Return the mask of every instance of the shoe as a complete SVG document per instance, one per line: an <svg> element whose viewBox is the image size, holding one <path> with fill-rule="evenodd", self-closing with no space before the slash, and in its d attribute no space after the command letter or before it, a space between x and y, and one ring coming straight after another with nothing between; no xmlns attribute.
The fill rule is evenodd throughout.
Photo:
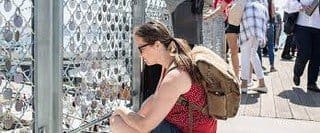
<svg viewBox="0 0 320 133"><path fill-rule="evenodd" d="M276 67L270 67L270 72L276 72L278 70L274 68Z"/></svg>
<svg viewBox="0 0 320 133"><path fill-rule="evenodd" d="M267 87L265 86L261 86L263 87L257 87L252 89L252 90L262 93L267 93L268 91Z"/></svg>
<svg viewBox="0 0 320 133"><path fill-rule="evenodd" d="M240 87L241 88L241 92L244 94L246 94L248 90L248 84L247 80L242 80Z"/></svg>
<svg viewBox="0 0 320 133"><path fill-rule="evenodd" d="M241 88L242 95L243 94L247 94L248 88Z"/></svg>
<svg viewBox="0 0 320 133"><path fill-rule="evenodd" d="M300 77L294 76L293 79L294 84L297 86L301 85L300 84Z"/></svg>
<svg viewBox="0 0 320 133"><path fill-rule="evenodd" d="M308 90L316 92L320 92L320 88L316 85L308 85L307 87L307 91Z"/></svg>
<svg viewBox="0 0 320 133"><path fill-rule="evenodd" d="M293 57L290 55L285 55L280 57L284 60L291 60Z"/></svg>
<svg viewBox="0 0 320 133"><path fill-rule="evenodd" d="M252 87L254 84L252 80L250 80L252 81L247 84L248 87Z"/></svg>

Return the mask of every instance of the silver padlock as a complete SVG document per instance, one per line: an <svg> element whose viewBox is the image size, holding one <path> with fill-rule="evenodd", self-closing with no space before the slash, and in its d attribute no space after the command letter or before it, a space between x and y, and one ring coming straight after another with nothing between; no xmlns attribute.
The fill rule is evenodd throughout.
<svg viewBox="0 0 320 133"><path fill-rule="evenodd" d="M13 94L13 90L10 88L5 88L5 89L3 93L3 97L6 99L11 99Z"/></svg>

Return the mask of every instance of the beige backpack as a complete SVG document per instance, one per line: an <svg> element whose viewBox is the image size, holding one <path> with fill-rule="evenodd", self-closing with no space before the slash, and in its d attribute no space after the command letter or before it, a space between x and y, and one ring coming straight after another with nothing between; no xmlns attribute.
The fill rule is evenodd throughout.
<svg viewBox="0 0 320 133"><path fill-rule="evenodd" d="M189 117L191 119L189 123L192 124L192 113L190 113L193 110L198 110L205 114L217 119L225 119L236 116L239 108L240 101L240 97L239 84L237 79L233 72L227 63L219 56L207 48L201 46L197 46L192 49L191 54L194 62L197 66L204 80L202 84L205 90L207 103L205 107L201 108L194 104L190 103L184 98L181 95L178 101L181 105L182 104L189 107Z"/></svg>
<svg viewBox="0 0 320 133"><path fill-rule="evenodd" d="M246 4L246 0L236 0L233 4L229 10L228 21L228 23L233 25L238 26L240 25L244 10Z"/></svg>

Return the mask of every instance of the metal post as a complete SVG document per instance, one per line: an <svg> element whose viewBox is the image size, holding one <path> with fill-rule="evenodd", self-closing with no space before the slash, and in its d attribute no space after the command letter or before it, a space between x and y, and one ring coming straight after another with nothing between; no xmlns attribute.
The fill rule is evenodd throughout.
<svg viewBox="0 0 320 133"><path fill-rule="evenodd" d="M62 10L63 6L62 4L63 0L36 0L34 9L34 25L35 37L34 41L35 45L34 49L35 61L35 70L34 74L35 80L35 95L34 99L35 109L35 119L34 132L41 132L54 133L61 132L62 107L60 99L62 88L62 34L62 27L63 23L62 18Z"/></svg>
<svg viewBox="0 0 320 133"><path fill-rule="evenodd" d="M137 49L133 47L132 53L133 55L133 88L135 92L136 96L134 98L133 96L133 101L134 105L133 106L133 110L137 111L141 105L140 96L142 74L141 74L143 67L139 52ZM145 18L144 17L145 12L144 9L145 1L139 0L133 0L133 27L134 27L143 23Z"/></svg>

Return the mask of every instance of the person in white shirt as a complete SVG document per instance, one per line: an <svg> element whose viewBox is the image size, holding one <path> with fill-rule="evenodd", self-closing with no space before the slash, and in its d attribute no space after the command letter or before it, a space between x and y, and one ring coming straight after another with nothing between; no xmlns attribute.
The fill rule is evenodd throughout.
<svg viewBox="0 0 320 133"><path fill-rule="evenodd" d="M320 63L320 22L320 15L319 6L313 6L316 8L313 8L312 3L319 5L319 0L300 0L300 2L297 0L287 0L284 8L286 12L290 13L299 12L294 31L294 35L297 42L297 50L298 48L297 56L294 67L294 75L293 80L295 85L300 85L300 78L302 75L305 67L307 63L309 63L308 67L307 90L318 92L320 92L320 90L316 83L318 78L319 69Z"/></svg>

